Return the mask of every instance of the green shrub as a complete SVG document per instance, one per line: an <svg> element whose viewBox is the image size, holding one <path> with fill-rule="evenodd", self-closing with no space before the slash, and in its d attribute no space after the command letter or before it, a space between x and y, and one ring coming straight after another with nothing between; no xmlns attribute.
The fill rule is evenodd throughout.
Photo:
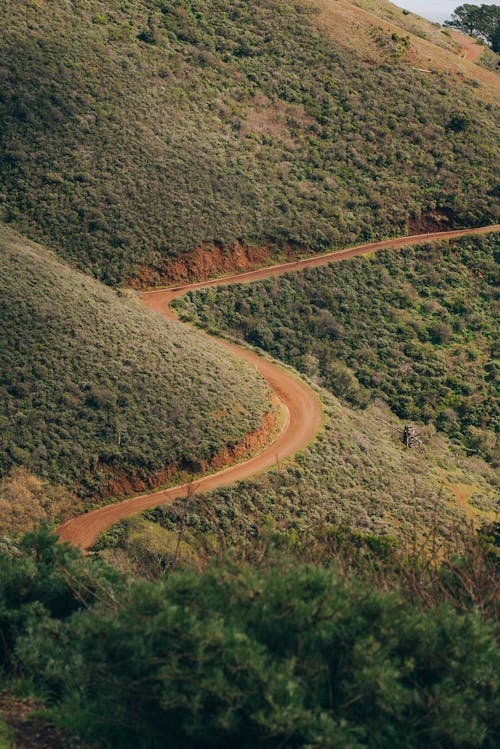
<svg viewBox="0 0 500 749"><path fill-rule="evenodd" d="M383 593L359 579L341 577L334 569L302 565L284 558L259 570L228 564L214 566L198 576L191 571L175 571L159 584L126 581L94 559L86 562L44 534L25 539L21 550L0 552L0 618L7 635L7 666L28 677L45 696L53 716L72 731L104 747L154 747L167 743L181 747L254 747L264 741L268 746L371 748L382 746L464 746L491 749L498 731L499 706L497 627L481 618L475 610L460 615L449 605L411 603L395 592Z"/></svg>

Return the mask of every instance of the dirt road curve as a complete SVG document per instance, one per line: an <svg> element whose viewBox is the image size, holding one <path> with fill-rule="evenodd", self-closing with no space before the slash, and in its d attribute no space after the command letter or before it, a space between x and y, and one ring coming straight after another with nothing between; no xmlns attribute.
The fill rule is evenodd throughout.
<svg viewBox="0 0 500 749"><path fill-rule="evenodd" d="M237 345L220 341L237 356L256 366L282 403L286 416L283 428L277 438L260 453L248 460L202 478L191 485L185 484L151 494L131 498L74 518L59 527L56 531L61 539L86 550L94 544L100 534L123 518L178 498L187 497L190 492L198 493L222 487L248 478L263 471L306 446L315 436L322 423L322 408L318 399L305 383L278 365L272 363L252 352ZM385 248L399 248L405 245L436 239L446 239L473 234L481 234L500 230L500 224L479 229L450 231L419 235L372 243L302 260L269 267L232 276L169 289L151 291L143 293L143 300L149 308L173 318L169 305L173 299L191 290L217 285L225 285L262 279L292 271L366 254Z"/></svg>
<svg viewBox="0 0 500 749"><path fill-rule="evenodd" d="M478 41L455 30L452 30L451 33L455 41L461 46L460 57L471 62L477 61L480 57L484 49L484 46L478 43Z"/></svg>

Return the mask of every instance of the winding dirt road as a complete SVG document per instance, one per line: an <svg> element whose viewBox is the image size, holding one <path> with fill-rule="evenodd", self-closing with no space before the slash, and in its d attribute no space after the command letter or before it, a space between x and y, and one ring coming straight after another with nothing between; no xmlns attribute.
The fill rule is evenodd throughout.
<svg viewBox="0 0 500 749"><path fill-rule="evenodd" d="M86 550L94 544L100 534L123 518L191 494L213 490L248 478L267 469L305 447L319 431L323 417L320 401L310 388L298 378L282 367L243 347L218 339L228 349L257 368L281 402L285 413L285 422L281 432L266 448L250 459L201 478L193 483L181 485L149 494L131 498L74 518L60 526L56 531L60 539ZM425 241L456 238L472 234L483 234L500 230L500 224L478 229L458 230L416 235L367 244L335 252L225 277L168 289L150 291L143 294L143 300L148 307L171 318L176 317L169 307L172 300L192 290L213 286L249 282L367 254L386 248L397 248Z"/></svg>
<svg viewBox="0 0 500 749"><path fill-rule="evenodd" d="M456 42L461 46L459 56L468 61L473 62L477 61L481 56L485 48L485 47L476 40L456 30L451 30L451 33Z"/></svg>

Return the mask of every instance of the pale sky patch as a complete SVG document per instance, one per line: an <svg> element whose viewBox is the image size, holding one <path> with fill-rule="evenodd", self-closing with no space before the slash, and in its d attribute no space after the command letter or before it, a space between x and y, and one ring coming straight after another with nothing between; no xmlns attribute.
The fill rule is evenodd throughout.
<svg viewBox="0 0 500 749"><path fill-rule="evenodd" d="M450 20L452 12L459 6L465 4L460 0L398 0L395 4L402 8L412 11L414 13L432 21L442 23L446 20ZM500 2L490 2L487 0L479 0L476 2L469 0L464 0L470 4L479 5L483 4L500 6Z"/></svg>

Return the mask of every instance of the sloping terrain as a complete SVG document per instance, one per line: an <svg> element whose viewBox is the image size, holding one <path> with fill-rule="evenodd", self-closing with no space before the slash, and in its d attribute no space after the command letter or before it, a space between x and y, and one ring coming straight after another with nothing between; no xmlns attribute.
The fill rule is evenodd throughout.
<svg viewBox="0 0 500 749"><path fill-rule="evenodd" d="M216 528L238 545L242 539L252 541L266 517L283 520L287 528L305 519L302 531L340 523L403 538L432 536L439 539L450 535L454 523L463 524L463 511L472 518L492 521L496 509L494 472L482 461L465 461L454 455L447 441L435 437L435 427L430 423L410 451L403 444L404 425L377 405L360 416L322 394L328 416L324 432L316 436L322 411L308 387L260 355L225 341L226 347L257 367L285 406L288 417L278 438L255 457L227 470L150 495L139 496L75 518L56 529L61 539L88 550L101 533L120 520L144 510L182 498L174 508L160 507L150 517L165 523L165 535L136 520L110 533L104 543L120 541L129 551L131 536L147 554L158 554L158 545L169 552L169 531L180 516L183 534L186 523L195 530L195 541L187 556L192 560L207 543L208 528L208 549ZM172 317L168 304L184 294L197 301L191 290L222 285L221 306L222 317L235 322L227 303L225 282L235 286L241 298L234 306L250 313L252 306L247 303L248 287L238 286L238 280L256 280L315 265L341 261L343 256L356 257L384 249L382 242L243 274L144 294L144 301L153 309ZM321 325L317 339L332 348L327 369L333 382L330 387L359 405L368 399L352 371L334 360L331 336L325 336L324 324L327 320L332 331L333 315L323 308L304 315L305 303L297 294L297 303L286 311L291 320L296 307L307 321L315 313ZM309 448L295 459L309 466L302 483L293 468L286 482L280 469L263 480L278 478L277 487L294 486L295 501L289 503L289 494L278 493L270 504L260 479L244 488L234 483L250 478L302 449ZM485 239L470 235L470 230L461 232L476 249L475 270L486 286L494 269L490 255L498 226L477 231L487 232ZM419 261L408 262L408 246L422 242L422 236L390 241L391 247L403 247L399 263L418 288ZM477 451L491 449L486 457L494 459L494 431L469 427ZM277 285L270 293L257 295L266 301L258 311L261 322L277 297ZM298 319L296 345L315 344L314 328L305 337ZM460 394L459 380L441 382L437 376L438 390L445 388L452 397ZM195 495L226 486L220 505L216 494L207 504ZM489 325L477 315L476 328L481 327L486 343L493 337L494 319ZM308 352L297 363L319 366L320 360ZM376 340L381 334L377 314L369 310ZM399 315L390 305L394 300L381 291L382 302L389 304L389 319ZM422 363L428 357L433 371L432 350L423 349L416 359ZM359 305L352 305L356 330L371 327L358 324ZM197 299L212 303L217 298L212 289ZM400 353L402 373L408 370L404 348ZM459 405L470 421L470 405L465 401ZM456 289L457 270L450 272L451 288ZM441 245L442 261L455 268ZM381 253L379 265L385 267L388 252ZM294 277L280 279L284 290ZM334 340L345 326L338 322ZM366 455L364 461L359 461L359 446ZM494 404L484 412L495 416ZM357 267L357 274L363 283L363 270ZM212 313L211 331L218 324ZM311 495L311 488L319 486L322 490ZM317 293L327 284L316 283ZM478 312L481 293L476 290ZM398 279L399 290L408 288ZM494 375L493 362L486 370ZM424 286L432 292L425 275ZM252 325L251 314L243 319ZM282 339L284 326L277 325ZM384 327L391 333L390 319ZM273 316L268 314L268 322L273 325ZM248 504L246 490L253 498ZM190 549L184 538L183 549ZM341 290L334 286L336 298ZM418 374L429 373L420 367ZM180 547L174 542L177 556ZM378 375L376 365L371 374Z"/></svg>
<svg viewBox="0 0 500 749"><path fill-rule="evenodd" d="M448 76L448 84L454 88L457 84L474 90L475 94L485 101L493 104L497 103L500 89L500 78L498 73L471 63L479 60L482 54L495 58L485 46L455 31L438 25L383 0L307 0L311 7L320 8L320 13L315 16L315 23L340 45L350 48L354 46L363 50L364 60L373 64L409 65L426 79L440 73Z"/></svg>
<svg viewBox="0 0 500 749"><path fill-rule="evenodd" d="M498 581L500 539L492 449L495 327L492 290L494 242L489 238L423 249L425 263L413 249L349 263L349 271L313 270L256 285L259 294L211 289L188 300L190 315L211 328L254 335L254 342L285 357L311 376L309 384L247 348L241 363L207 336L145 310L136 292L108 289L75 267L111 284L147 285L223 274L285 258L289 265L264 271L271 275L327 261L310 255L368 238L491 223L496 208L493 76L457 56L460 75L447 70L451 42L437 28L418 44L429 25L409 17L383 28L396 11L382 0L337 1L354 15L342 32L323 14L333 3L290 0L28 0L0 3L0 222L0 280L0 744L105 748L268 749L405 749L409 746L497 749L500 720ZM114 525L87 558L45 526L15 537L2 534L70 513L92 540L108 524L181 489L183 499ZM249 480L198 496L197 489L221 486L216 468L265 442L265 464L249 458L222 475ZM205 479L93 509L88 499L187 480L208 469ZM412 450L402 443L407 417L423 419ZM161 312L178 290L149 292L148 304ZM268 387L254 369L258 367L285 404L278 425ZM54 248L54 254L13 232L14 227ZM414 69L432 49L432 72ZM449 438L438 421L445 400ZM402 410L399 418L369 390ZM275 465L267 473L244 472Z"/></svg>
<svg viewBox="0 0 500 749"><path fill-rule="evenodd" d="M165 321L145 309L136 298L114 292L62 263L53 254L0 226L0 283L1 287L0 376L1 474L20 466L77 492L82 497L120 493L167 482L176 469L184 468L195 473L223 452L227 457L251 433L259 434L264 416L270 409L267 387L253 368L229 355L214 342L178 323Z"/></svg>
<svg viewBox="0 0 500 749"><path fill-rule="evenodd" d="M498 303L496 287L499 232L395 251L389 250L365 257L251 285L191 293L189 297L177 303L185 320L240 336L317 379L333 393L360 407L373 397L384 398L401 418L430 422L487 460L498 460L496 433L498 429Z"/></svg>
<svg viewBox="0 0 500 749"><path fill-rule="evenodd" d="M75 264L109 283L135 280L149 285L170 277L170 262L204 248L233 258L241 248L264 246L269 254L300 249L318 251L363 240L405 234L408 227L491 224L497 209L493 180L495 107L480 100L479 91L444 71L428 76L414 70L415 64L397 51L404 43L389 36L389 53L372 60L363 39L340 26L341 41L321 24L322 12L309 2L286 0L138 0L74 3L34 2L1 4L0 216L46 244ZM366 11L350 6L358 16Z"/></svg>
<svg viewBox="0 0 500 749"><path fill-rule="evenodd" d="M124 520L109 530L97 545L113 563L143 574L160 571L177 562L189 566L201 566L230 548L247 560L257 560L271 538L276 537L275 543L306 553L315 549L328 556L329 540L339 527L349 527L360 533L397 540L403 548L412 546L426 552L453 545L470 522L493 522L498 511L495 472L483 461L456 455L447 439L431 428L420 430L427 452L406 449L402 441L405 422L396 418L385 405L377 402L363 411L351 409L323 390L321 396L325 413L325 425L316 439L293 459L279 463L269 472L208 493L194 485L192 495L147 511L144 515Z"/></svg>
<svg viewBox="0 0 500 749"><path fill-rule="evenodd" d="M318 431L323 419L322 409L318 399L307 385L285 370L257 353L224 340L224 345L233 353L256 367L265 379L270 389L280 401L286 414L285 422L281 431L261 452L242 463L187 483L177 485L156 493L134 497L74 518L58 527L57 532L60 538L86 550L94 544L100 534L122 519L147 509L182 498L189 502L194 495L227 486L232 487L239 481L254 477L266 469L292 456L300 450L306 448L315 437L321 441L323 434L318 438ZM149 291L143 294L143 301L152 309L170 318L176 319L169 305L174 301L188 292L193 300L192 291L217 286L223 286L222 292L229 291L224 284L236 285L236 291L241 293L241 306L251 313L251 305L246 304L246 296L244 287L238 286L238 281L255 281L283 274L292 269L296 271L333 262L337 263L346 257L350 259L366 256L368 253L383 250L386 242L369 244L296 262L273 266L223 279L213 279L203 282L169 289ZM391 473L397 476L396 487L390 491L391 498L398 494L400 501L402 496L401 479L405 479L405 486L402 493L407 494L406 487L411 485L413 463L407 464L403 457L404 451L401 444L403 425L391 424L379 417L374 416L400 434L399 445L399 453L386 444L384 450L382 446L385 440L380 440L377 429L374 439L370 442L366 439L365 446L369 445L374 457L368 461L371 467L371 474L363 470L354 472L353 477L361 482L364 476L369 475L373 483L370 490L365 494L362 508L364 516L368 519L367 509L372 502L375 474L384 483L386 490L391 483ZM347 367L336 364L333 358L336 350L332 349L328 363L328 370L333 381L331 389L339 391L338 394L355 402L360 405L360 400L367 401L367 393L361 398L361 388L354 374ZM438 499L434 499L434 486L438 477L435 470L437 461L431 461L429 466L424 459L419 472L426 474L426 500L440 505L441 524L447 522L449 512L443 499L443 488L447 473L439 475L441 489ZM355 464L356 442L352 429L356 429L359 437L365 430L363 421L359 422L355 415L346 411L345 425L347 432L352 435L345 446L338 437L330 447L337 450L338 463L343 464L345 447L353 452L348 461L351 467ZM493 232L498 231L499 226L481 228L477 231L482 234L486 233L486 252L482 253L481 269L488 275L492 274L492 262L488 255L488 241L492 242ZM308 335L303 336L301 320L297 319L293 322L299 336L293 338L298 346L315 344L314 330L310 330ZM332 348L331 336L325 334L323 327L326 318L332 324L333 316L322 308L318 316L321 324L319 339L325 338L327 348ZM422 241L422 236L413 236L405 239L389 240L388 245L392 248L404 249L406 244L415 245ZM442 240L444 235L449 239L456 235L467 236L472 243L478 242L478 237L471 235L471 230L461 230L438 235L426 235ZM486 518L494 512L495 507L493 498L486 496L481 498L480 508ZM472 472L481 476L480 485L489 494L491 477L486 466L482 472L481 467ZM270 299L276 300L276 293L258 295L265 300L263 309L258 310L259 320L265 321ZM492 432L472 428L481 447L488 442L488 438L495 438ZM227 300L222 296L221 312L223 318L227 315L226 325L235 318L228 309ZM303 312L304 308L303 300L297 294L297 301L302 303L299 307L294 303L287 311L291 320L296 308ZM419 520L419 525L424 532L432 519L425 516ZM349 523L359 526L360 510L358 509L355 516L349 515ZM306 360L310 362L309 369L317 357L307 355L298 360L299 366ZM358 311L360 306L353 305L354 318L352 323L359 328ZM490 327L483 325L487 340L492 334L493 322ZM378 320L375 314L374 330L375 338L381 334L377 327ZM398 519L398 527L407 526L407 519ZM441 452L440 457L443 462L447 449L447 445ZM208 327L212 330L220 323L212 316L215 325ZM284 289L290 278L281 279ZM401 470L399 474L394 468L401 462ZM477 514L470 508L462 505L462 509L472 510L472 515ZM278 325L281 339L284 328ZM449 497L454 486L450 484L448 493ZM315 485L314 474L308 478ZM470 493L468 498L478 490L477 486ZM215 295L208 298L209 303L214 301ZM389 455L392 469L386 463ZM247 319L252 327L252 314ZM280 355L286 357L286 351L279 351ZM272 315L267 315L271 324L273 324ZM329 420L327 431L333 427ZM327 466L326 453L326 449L323 459ZM392 331L391 325L387 324L388 332ZM318 294L323 287L318 283ZM236 307L240 308L240 301L236 301ZM420 441L420 446L425 449L424 442ZM327 492L325 504L329 505ZM384 264L384 252L380 263ZM326 508L320 504L320 512ZM309 296L314 300L314 295L309 292ZM387 297L381 292L384 302ZM373 431L373 426L368 426L369 431ZM339 426L341 421L337 414L337 419ZM338 482L338 474L333 480ZM242 529L237 529L238 537ZM449 261L446 255L443 262ZM417 500L422 504L422 497ZM342 516L342 523L347 519ZM372 374L377 375L376 368ZM416 492L414 486L413 500ZM184 309L187 304L181 303ZM200 320L192 315L192 319ZM349 425L350 420L355 426ZM338 498L335 505L339 506ZM314 506L309 511L314 512ZM481 271L479 276L484 277ZM404 364L403 369L408 367Z"/></svg>

